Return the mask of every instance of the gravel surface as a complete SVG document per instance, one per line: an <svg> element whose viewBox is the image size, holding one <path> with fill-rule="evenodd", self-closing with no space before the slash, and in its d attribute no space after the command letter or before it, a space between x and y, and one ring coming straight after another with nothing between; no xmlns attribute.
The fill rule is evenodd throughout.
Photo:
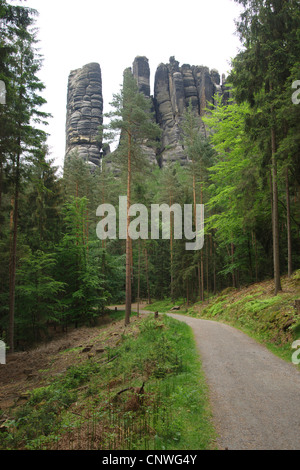
<svg viewBox="0 0 300 470"><path fill-rule="evenodd" d="M192 318L175 314L169 315L192 326L209 388L214 424L219 435L218 444L219 449L240 450L300 450L300 372L297 367L282 360L271 353L263 346L233 327L217 322Z"/></svg>

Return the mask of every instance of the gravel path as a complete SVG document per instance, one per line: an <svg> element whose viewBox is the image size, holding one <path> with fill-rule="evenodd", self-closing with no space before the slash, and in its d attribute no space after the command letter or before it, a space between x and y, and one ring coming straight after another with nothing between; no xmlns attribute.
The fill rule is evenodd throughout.
<svg viewBox="0 0 300 470"><path fill-rule="evenodd" d="M288 363L275 356L264 347L238 330L227 325L213 321L197 319L175 314L169 315L188 324L192 327L200 354L210 393L214 424L219 435L218 443L219 449L240 450L300 450L300 372L292 363Z"/></svg>

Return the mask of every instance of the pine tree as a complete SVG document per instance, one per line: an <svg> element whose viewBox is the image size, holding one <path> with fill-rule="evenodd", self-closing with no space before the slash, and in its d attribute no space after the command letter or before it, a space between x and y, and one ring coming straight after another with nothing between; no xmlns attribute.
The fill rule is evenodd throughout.
<svg viewBox="0 0 300 470"><path fill-rule="evenodd" d="M130 219L129 210L131 203L132 180L134 171L144 173L147 165L144 147L154 145L156 140L160 134L160 129L154 122L151 115L151 102L144 94L138 91L138 87L135 79L130 69L126 69L124 73L122 90L119 95L114 95L114 99L111 104L115 110L108 115L111 119L110 123L107 127L115 134L120 135L120 140L118 148L115 154L115 160L118 164L121 170L126 174L127 184L127 204L126 225L127 229L126 242L126 304L125 325L129 325L131 312L131 274L132 244L129 235L129 231Z"/></svg>

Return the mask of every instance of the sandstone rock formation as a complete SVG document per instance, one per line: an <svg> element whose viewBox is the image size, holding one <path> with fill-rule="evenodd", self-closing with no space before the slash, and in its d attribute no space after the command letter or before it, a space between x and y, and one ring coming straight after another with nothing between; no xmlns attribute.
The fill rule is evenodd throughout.
<svg viewBox="0 0 300 470"><path fill-rule="evenodd" d="M169 161L174 162L179 161L181 165L186 165L187 159L182 144L182 132L181 128L184 113L191 101L195 114L199 119L199 128L203 134L208 135L202 119L210 102L214 104L214 94L225 94L225 77L222 75L222 84L218 71L202 66L193 66L186 64L180 66L178 61L171 57L168 64L160 64L156 70L154 88L154 96L150 96L150 70L148 58L139 55L134 61L131 70L137 82L139 90L145 94L152 102L152 106L156 121L162 129L162 136L159 149L155 151L145 145L144 149L149 161L162 166ZM102 143L98 140L99 128L103 121L103 106L101 70L99 64L92 63L70 73L68 87L66 135L66 156L76 149L79 156L96 165L100 162L102 150ZM107 162L110 163L113 158L113 153Z"/></svg>
<svg viewBox="0 0 300 470"><path fill-rule="evenodd" d="M149 63L148 59L144 56L137 56L134 61L133 63L132 70L133 76L134 76L136 80L138 85L139 91L144 93L146 96L150 97L150 70Z"/></svg>
<svg viewBox="0 0 300 470"><path fill-rule="evenodd" d="M207 67L201 66L191 66L187 64L180 66L173 56L168 64L160 64L157 69L155 77L154 94L154 102L156 113L156 118L162 129L162 135L161 148L159 154L161 166L168 161L179 161L183 165L187 163L182 143L181 125L184 113L191 101L195 113L199 118L199 126L202 133L206 136L206 131L205 126L201 118L204 114L208 104L214 102L214 94L224 92L224 84L220 85L220 78L219 73L215 70L210 71Z"/></svg>
<svg viewBox="0 0 300 470"><path fill-rule="evenodd" d="M152 110L153 114L155 114L153 98L150 94L150 70L149 63L148 59L144 56L137 56L135 59L131 70L133 75L137 82L139 91L143 93L151 99L152 105ZM145 146L143 148L144 153L147 157L148 161L152 164L157 164L157 158L156 154L155 149Z"/></svg>
<svg viewBox="0 0 300 470"><path fill-rule="evenodd" d="M78 156L88 161L92 164L99 165L100 160L101 142L98 141L99 127L103 121L102 79L100 65L96 63L90 63L77 70L72 71L69 76L68 86L67 107L66 134L66 158L71 152L78 151Z"/></svg>

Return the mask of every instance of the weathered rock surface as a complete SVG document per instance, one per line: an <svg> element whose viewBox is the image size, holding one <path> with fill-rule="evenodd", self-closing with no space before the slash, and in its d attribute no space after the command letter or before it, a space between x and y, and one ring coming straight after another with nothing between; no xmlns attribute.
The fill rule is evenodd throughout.
<svg viewBox="0 0 300 470"><path fill-rule="evenodd" d="M201 118L202 118L209 103L214 103L214 94L224 92L224 84L220 85L220 74L215 70L210 71L207 67L201 66L191 66L187 64L180 66L173 56L168 64L160 64L157 69L155 77L154 94L154 102L156 113L156 118L162 130L162 135L161 148L159 154L159 158L162 165L169 161L173 162L178 161L183 165L187 163L186 157L182 145L182 135L181 126L184 113L191 101L195 113L199 118L199 125L202 133L206 136L206 128Z"/></svg>
<svg viewBox="0 0 300 470"><path fill-rule="evenodd" d="M187 64L180 65L172 56L167 64L160 64L156 70L154 88L154 96L150 96L150 70L148 58L141 56L137 56L134 61L131 70L137 82L139 90L145 94L152 102L152 107L155 118L162 130L162 135L159 150L155 151L145 145L144 149L149 161L162 166L169 161L174 162L179 161L182 166L188 163L182 144L182 122L185 111L191 101L195 114L199 119L199 126L202 133L208 135L202 118L206 112L209 103L214 104L214 94L225 94L225 77L222 75L222 83L218 71L202 66L195 66ZM100 64L92 63L70 73L68 87L66 137L66 156L77 149L78 155L94 164L98 165L100 161L100 154L103 144L98 140L99 128L103 121L103 111L102 82ZM107 160L109 164L113 158L113 154Z"/></svg>
<svg viewBox="0 0 300 470"><path fill-rule="evenodd" d="M101 142L98 141L99 127L103 122L102 78L100 65L96 63L90 63L77 70L72 71L69 76L68 86L67 107L66 134L66 158L71 152L78 151L78 156L96 165L99 165L101 146Z"/></svg>
<svg viewBox="0 0 300 470"><path fill-rule="evenodd" d="M133 75L135 78L137 82L138 86L140 92L143 92L146 96L150 97L150 71L149 62L147 58L143 56L137 56L134 61L133 63L132 70Z"/></svg>
<svg viewBox="0 0 300 470"><path fill-rule="evenodd" d="M141 92L151 99L152 105L152 109L154 115L155 112L153 98L150 94L150 70L149 63L148 59L144 56L137 56L134 61L131 70L133 75L137 82L140 93ZM152 148L146 146L143 146L143 151L146 156L148 160L151 164L157 164L156 151Z"/></svg>

